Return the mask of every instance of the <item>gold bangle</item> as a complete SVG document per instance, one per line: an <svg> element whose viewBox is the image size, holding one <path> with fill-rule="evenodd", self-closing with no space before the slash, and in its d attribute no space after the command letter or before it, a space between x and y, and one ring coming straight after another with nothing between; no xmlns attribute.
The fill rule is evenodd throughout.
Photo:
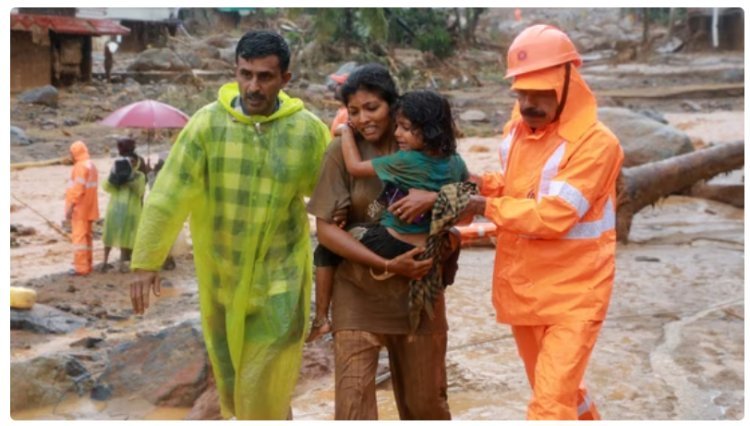
<svg viewBox="0 0 750 426"><path fill-rule="evenodd" d="M394 276L395 274L391 272L388 271L388 267L390 260L386 259L385 263L384 272L381 274L375 274L371 266L370 271L370 275L376 280L380 281L385 280Z"/></svg>

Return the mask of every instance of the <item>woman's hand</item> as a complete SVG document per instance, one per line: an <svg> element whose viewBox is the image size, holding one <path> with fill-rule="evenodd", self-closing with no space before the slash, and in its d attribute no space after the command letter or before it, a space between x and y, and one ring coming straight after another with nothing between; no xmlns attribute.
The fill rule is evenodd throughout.
<svg viewBox="0 0 750 426"><path fill-rule="evenodd" d="M333 212L332 218L332 222L341 229L345 228L347 223L348 209L347 207L340 207Z"/></svg>
<svg viewBox="0 0 750 426"><path fill-rule="evenodd" d="M425 251L424 247L415 247L415 248L388 261L388 271L412 279L420 279L429 271L434 259L418 260L414 258Z"/></svg>
<svg viewBox="0 0 750 426"><path fill-rule="evenodd" d="M422 214L431 211L433 206L437 200L438 194L435 192L411 188L406 196L392 204L387 210L395 215L402 221L406 223L411 223Z"/></svg>

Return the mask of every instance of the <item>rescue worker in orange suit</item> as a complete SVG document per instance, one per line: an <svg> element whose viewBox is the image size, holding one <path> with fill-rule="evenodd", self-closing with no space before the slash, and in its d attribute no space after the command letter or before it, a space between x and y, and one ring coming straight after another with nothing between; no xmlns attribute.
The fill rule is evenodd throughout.
<svg viewBox="0 0 750 426"><path fill-rule="evenodd" d="M546 25L534 25L521 32L509 47L506 78L512 78L512 89L518 97L511 118L505 126L499 149L499 171L475 178L480 186L480 194L469 202L469 214L482 214L497 225L497 237L492 299L498 322L510 325L533 392L527 411L527 419L600 419L599 413L583 385L584 374L609 304L615 272L615 185L623 160L623 152L615 135L597 119L596 99L577 69L583 62L570 39L559 29Z"/></svg>
<svg viewBox="0 0 750 426"><path fill-rule="evenodd" d="M70 154L74 163L65 197L65 218L71 223L72 233L71 238L74 250L74 269L70 271L70 275L87 275L92 271L93 255L92 223L99 218L99 213L97 192L98 186L98 173L96 167L90 159L87 147L82 141L77 141L70 145Z"/></svg>

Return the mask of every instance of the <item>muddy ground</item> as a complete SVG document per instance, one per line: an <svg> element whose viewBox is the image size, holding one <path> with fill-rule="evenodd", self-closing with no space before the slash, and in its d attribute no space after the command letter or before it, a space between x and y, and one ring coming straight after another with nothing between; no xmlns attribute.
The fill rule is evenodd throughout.
<svg viewBox="0 0 750 426"><path fill-rule="evenodd" d="M636 215L628 244L618 246L615 288L609 314L590 362L586 382L603 416L608 419L739 419L744 418L744 211L721 203L675 195ZM73 258L68 243L14 197L10 199L10 223L34 229L34 234L17 237L18 246L10 249L9 285L36 288L39 302L89 319L87 327L65 335L45 335L17 329L10 332L11 362L57 352L74 353L94 376L106 367L106 352L121 342L198 316L197 291L191 257L187 248L178 249L177 268L162 275L170 282L145 316L132 316L128 291L131 275L113 271L75 278L65 275ZM454 419L523 419L530 392L508 327L496 324L490 300L491 273L494 251L486 246L463 251L457 281L447 292L449 325L448 396ZM42 160L64 155L70 142L79 137L86 139L102 177L111 166L114 135L128 131L100 127L95 121L123 103L123 93L190 93L190 87L164 84L138 85L123 82L110 85L98 81L62 90L58 110L23 104L11 96L11 124L23 127L36 142L28 146L11 146L11 162ZM673 97L601 96L600 104L654 109L690 136L696 146L744 139L744 96L733 93L708 91ZM626 64L601 64L583 68L583 73L597 92L621 88L676 87L699 83L713 83L729 69L743 68L742 53L682 54ZM488 80L483 86L445 90L459 114L472 109L483 111L489 118L480 122L458 122L468 136L459 142L459 149L473 173L495 168L498 129L507 117L512 100L507 95L507 84ZM183 419L189 409L155 407L135 397L100 402L75 398L60 404L12 413L15 419ZM306 346L305 358L317 360L314 368L303 368L293 403L295 420L325 420L333 417L333 379L330 338ZM69 166L56 165L11 172L10 194L57 223L61 219ZM398 419L388 380L378 390L380 419ZM310 105L322 118L331 118L336 107L326 95ZM87 336L105 339L92 350L69 345ZM150 148L151 158L166 147L173 134L166 133ZM310 86L292 84L289 91L304 98ZM95 239L94 263L102 262L101 239ZM736 172L720 179L740 183L744 174ZM102 213L107 205L107 194L100 190L99 199ZM64 118L76 118L78 125L63 125Z"/></svg>

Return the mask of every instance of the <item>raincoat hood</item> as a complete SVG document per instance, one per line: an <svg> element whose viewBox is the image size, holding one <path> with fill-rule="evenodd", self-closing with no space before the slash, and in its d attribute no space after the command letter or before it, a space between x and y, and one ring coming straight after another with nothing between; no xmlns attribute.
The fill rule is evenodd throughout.
<svg viewBox="0 0 750 426"><path fill-rule="evenodd" d="M79 140L74 142L70 147L70 152L73 157L75 162L78 162L87 160L90 158L88 150L84 142Z"/></svg>
<svg viewBox="0 0 750 426"><path fill-rule="evenodd" d="M289 116L303 109L304 105L303 101L298 98L292 98L283 91L279 91L278 98L280 102L279 109L269 116L257 115L248 116L235 109L233 105L233 100L240 95L239 84L235 82L224 84L219 90L218 101L229 114L233 116L236 121L251 124L269 122L281 118Z"/></svg>
<svg viewBox="0 0 750 426"><path fill-rule="evenodd" d="M558 127L557 131L560 136L567 140L576 140L588 129L597 122L597 105L595 96L583 79L575 66L570 66L568 93L563 108L557 123ZM541 70L516 76L511 87L515 90L555 90L558 102L561 102L565 78L565 64ZM513 110L513 118L520 118L519 105L517 101Z"/></svg>

